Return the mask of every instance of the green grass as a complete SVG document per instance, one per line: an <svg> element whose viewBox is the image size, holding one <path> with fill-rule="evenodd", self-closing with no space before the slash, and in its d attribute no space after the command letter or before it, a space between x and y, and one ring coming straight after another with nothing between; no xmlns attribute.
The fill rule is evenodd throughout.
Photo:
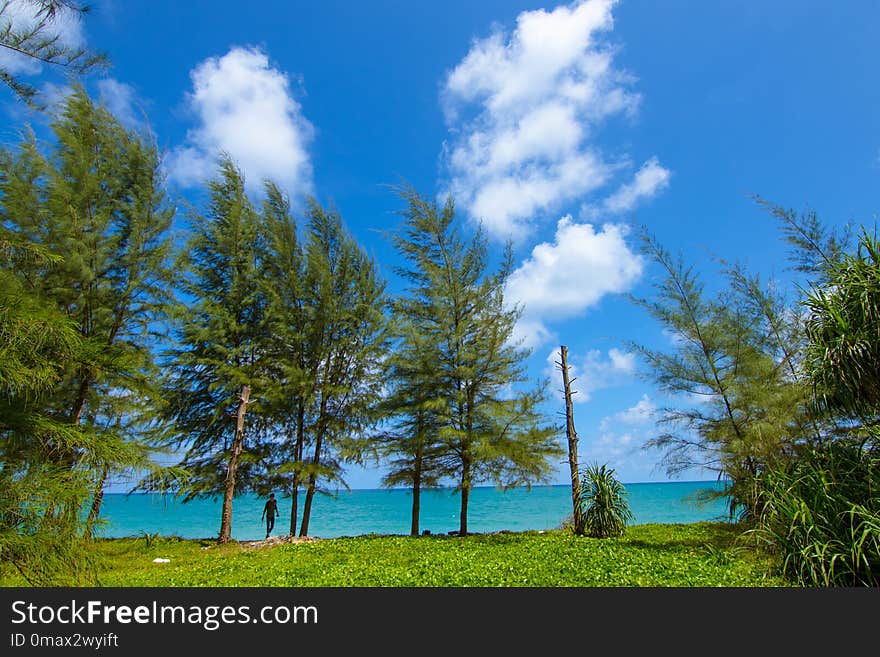
<svg viewBox="0 0 880 657"><path fill-rule="evenodd" d="M699 523L687 525L641 525L628 528L622 538L596 539L576 536L564 531L533 532L475 535L467 537L429 536L422 537L380 536L329 539L264 548L249 548L235 543L223 546L211 542L169 538L96 540L98 584L113 587L153 586L383 587L733 587L782 586L786 583L774 574L771 560L736 543L740 529L721 523ZM24 584L6 570L0 580L5 587ZM171 559L170 563L152 563L157 556Z"/></svg>

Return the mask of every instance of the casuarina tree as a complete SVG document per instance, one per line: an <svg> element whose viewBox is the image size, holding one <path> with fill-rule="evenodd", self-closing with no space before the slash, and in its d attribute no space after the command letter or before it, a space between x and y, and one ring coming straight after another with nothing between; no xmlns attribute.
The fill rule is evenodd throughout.
<svg viewBox="0 0 880 657"><path fill-rule="evenodd" d="M424 199L414 190L406 187L399 192L406 204L403 227L391 239L407 263L400 271L407 284L404 302L409 323L427 343L425 349L435 360L431 395L443 453L437 457L440 473L455 479L461 498L459 534L467 535L470 492L477 483L488 480L501 485L520 485L542 480L551 473L550 458L562 454L554 428L546 422L541 410L546 384L528 390L524 363L528 352L512 344L511 335L521 310L509 307L504 298L505 284L512 268L509 248L495 272L490 270L487 243L480 230L468 241L460 235L451 198L443 207ZM410 404L400 409L411 416ZM442 408L434 403L442 399Z"/></svg>

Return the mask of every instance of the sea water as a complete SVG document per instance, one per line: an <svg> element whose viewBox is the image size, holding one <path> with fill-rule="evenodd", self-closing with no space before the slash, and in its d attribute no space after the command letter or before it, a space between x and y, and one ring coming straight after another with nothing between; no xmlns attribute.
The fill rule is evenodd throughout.
<svg viewBox="0 0 880 657"><path fill-rule="evenodd" d="M108 538L134 536L144 533L187 538L209 538L218 536L222 503L220 498L193 500L185 504L175 497L145 494L106 494L102 510L102 526L94 533ZM402 489L359 489L328 495L319 493L314 497L308 535L323 538L371 534L410 534L412 497L410 491ZM504 490L492 487L475 487L471 492L468 509L468 531L481 533L501 531L549 530L560 527L572 511L570 486L558 485ZM717 482L634 483L626 485L627 499L637 524L654 523L687 523L726 520L726 503L724 498L701 504L694 499L701 491L721 489ZM420 531L427 530L434 534L447 533L459 528L460 496L451 489L422 490L420 509ZM250 494L234 498L231 536L239 541L265 538L265 523L260 520L265 499ZM280 514L273 530L274 535L289 534L291 498L276 494ZM301 493L299 501L300 516L304 498Z"/></svg>

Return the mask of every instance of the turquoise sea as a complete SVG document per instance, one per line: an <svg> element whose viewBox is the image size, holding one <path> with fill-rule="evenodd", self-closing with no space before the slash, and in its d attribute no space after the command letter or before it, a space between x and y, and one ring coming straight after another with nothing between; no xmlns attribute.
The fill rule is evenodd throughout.
<svg viewBox="0 0 880 657"><path fill-rule="evenodd" d="M219 535L221 499L196 500L184 504L175 498L144 494L106 494L102 513L103 525L96 533L105 537L135 536L143 532L187 538L210 538ZM324 538L370 534L409 534L412 497L409 491L401 489L358 489L331 495L315 495L308 535ZM547 530L557 528L571 513L570 487L566 485L501 490L493 487L477 487L471 491L468 516L468 531L482 533L501 531ZM701 490L720 488L718 482L635 483L626 485L629 503L637 524L654 523L690 523L707 520L726 520L726 507L723 499L700 505L690 498ZM422 491L420 529L436 534L458 530L460 499L451 489ZM236 540L253 540L265 538L265 526L260 518L265 498L246 495L235 498L233 506L232 535ZM281 516L277 518L273 535L289 534L290 499L277 495Z"/></svg>

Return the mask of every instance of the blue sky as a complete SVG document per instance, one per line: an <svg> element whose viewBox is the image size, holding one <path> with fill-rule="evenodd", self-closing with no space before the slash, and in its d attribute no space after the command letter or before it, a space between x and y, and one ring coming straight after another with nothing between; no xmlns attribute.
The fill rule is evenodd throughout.
<svg viewBox="0 0 880 657"><path fill-rule="evenodd" d="M153 131L164 155L172 195L197 200L199 187L221 147L236 159L256 192L263 177L273 177L300 204L307 194L339 208L350 230L380 264L394 291L396 255L380 233L395 228L401 203L387 187L405 180L427 195L453 194L465 227L482 220L496 248L513 238L517 265L507 293L526 308L517 333L534 349L528 364L534 377L550 376L554 390L562 384L552 366L560 344L567 345L577 378L575 415L582 461L608 462L626 482L666 480L657 453L640 449L655 430L650 414L666 400L639 376L641 364L625 347L629 340L660 346L669 343L660 330L625 294L646 295L657 272L637 255L632 228L643 225L704 273L709 287L718 281L716 257L742 261L753 271L787 279L784 245L774 221L749 198L754 194L795 210L815 209L829 225L875 221L880 174L880 87L876 70L880 4L873 0L840 3L624 0L545 4L509 0L472 2L188 2L96 0L83 24L63 24L63 38L104 51L113 65L87 83L126 123ZM0 139L11 142L22 122L42 123L2 90ZM39 67L1 58L54 99L64 94L65 79ZM348 478L354 488L376 486L380 471L355 469ZM694 471L684 478L712 478L711 472ZM554 482L567 481L565 462Z"/></svg>

